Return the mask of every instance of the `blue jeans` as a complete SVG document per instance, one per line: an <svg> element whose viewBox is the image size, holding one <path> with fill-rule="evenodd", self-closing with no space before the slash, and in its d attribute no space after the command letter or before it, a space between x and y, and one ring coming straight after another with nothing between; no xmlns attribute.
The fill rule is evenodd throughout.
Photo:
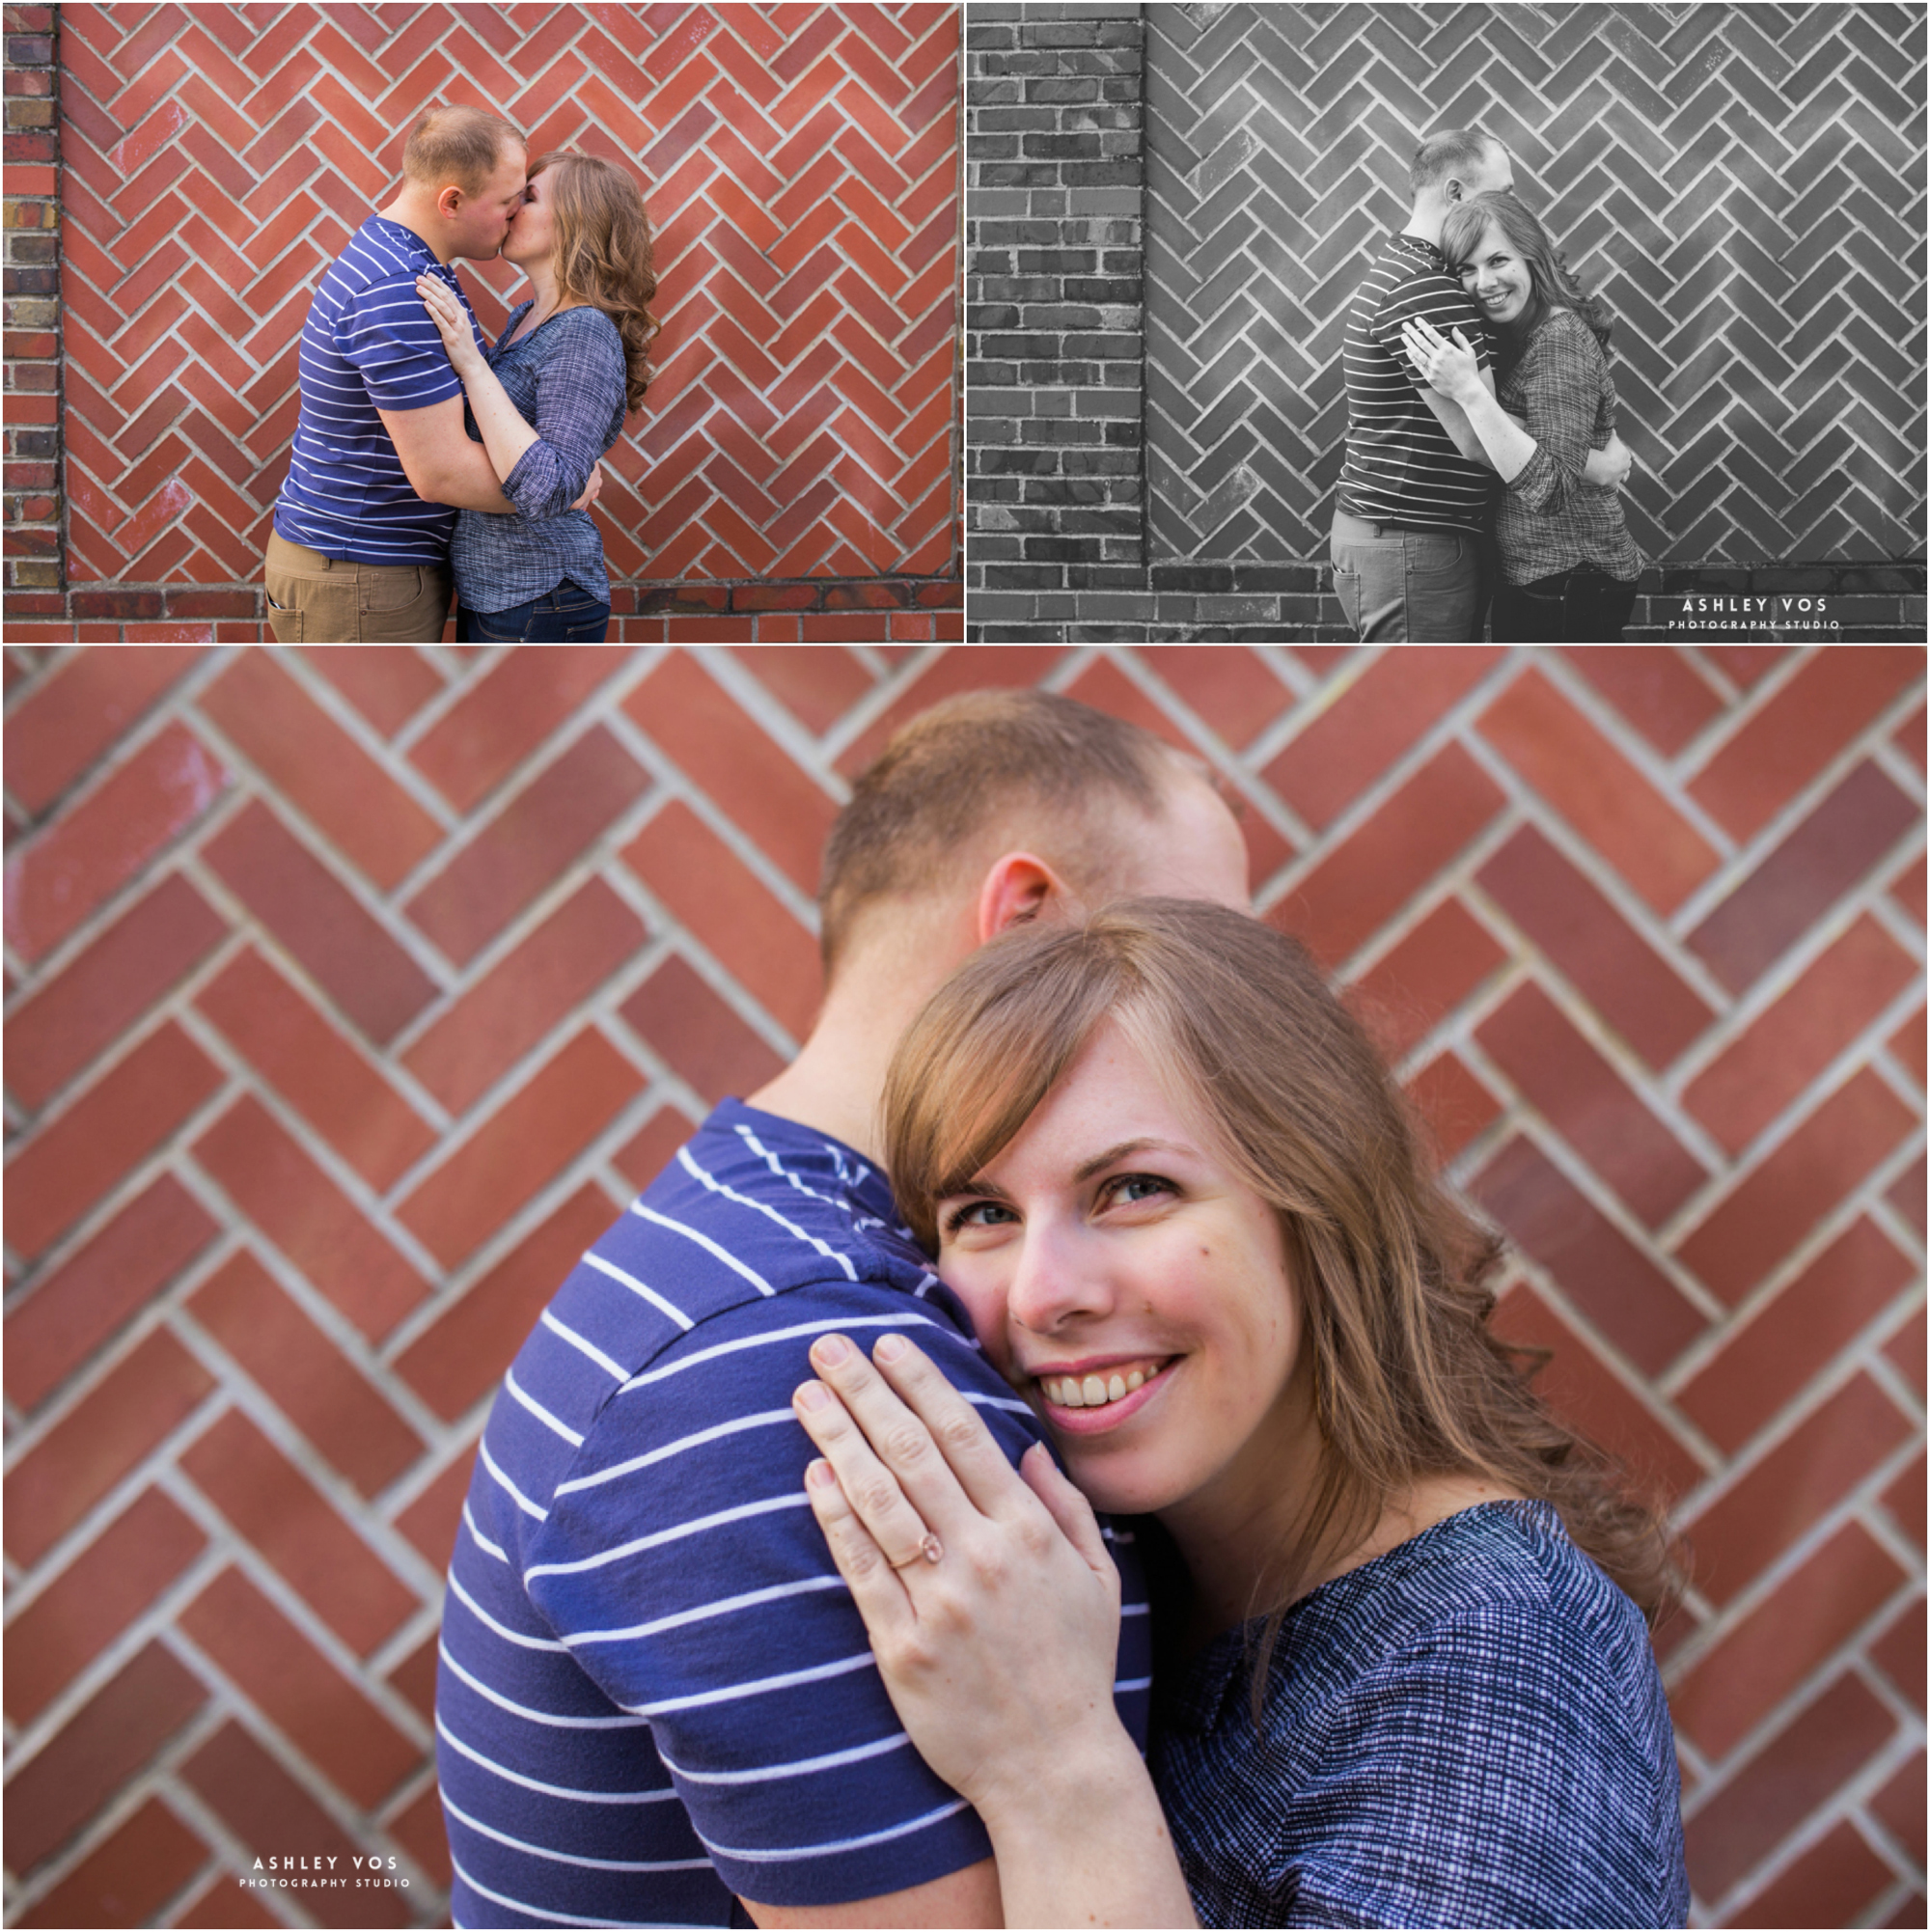
<svg viewBox="0 0 1930 1932"><path fill-rule="evenodd" d="M611 606L597 599L572 580L565 577L547 594L500 611L482 613L458 604L455 641L464 643L517 642L605 641Z"/></svg>
<svg viewBox="0 0 1930 1932"><path fill-rule="evenodd" d="M1479 638L1482 539L1479 532L1410 528L1366 520L1336 510L1331 547L1336 591L1350 624L1363 642L1403 641L1460 642Z"/></svg>

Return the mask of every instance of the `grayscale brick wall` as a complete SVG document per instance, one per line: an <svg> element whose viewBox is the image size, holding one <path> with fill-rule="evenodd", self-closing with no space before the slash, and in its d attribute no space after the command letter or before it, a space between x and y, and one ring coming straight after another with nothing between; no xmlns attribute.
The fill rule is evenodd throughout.
<svg viewBox="0 0 1930 1932"><path fill-rule="evenodd" d="M1011 618L1054 624L1103 618L1111 601L1135 609L1144 587L1143 28L1138 4L973 4L967 29L967 392L968 596L985 636L1003 636Z"/></svg>

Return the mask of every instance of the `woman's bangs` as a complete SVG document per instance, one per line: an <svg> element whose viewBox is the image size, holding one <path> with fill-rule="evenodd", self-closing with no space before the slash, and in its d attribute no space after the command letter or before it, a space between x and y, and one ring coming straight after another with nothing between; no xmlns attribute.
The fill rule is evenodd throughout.
<svg viewBox="0 0 1930 1932"><path fill-rule="evenodd" d="M953 984L951 1010L927 1015L908 1039L887 1097L888 1113L902 1109L891 1150L895 1184L917 1231L927 1236L936 1201L967 1190L1020 1132L1113 1006L1117 988L1112 974L1081 969L1066 937L1019 942L1029 959L1018 974L1012 953L983 957L978 984Z"/></svg>
<svg viewBox="0 0 1930 1932"><path fill-rule="evenodd" d="M1015 1138L1049 1090L1060 1068L1047 1069L1024 1054L971 1053L959 1065L957 1085L947 1097L943 1138L934 1142L929 1195L934 1201L968 1190L987 1166Z"/></svg>

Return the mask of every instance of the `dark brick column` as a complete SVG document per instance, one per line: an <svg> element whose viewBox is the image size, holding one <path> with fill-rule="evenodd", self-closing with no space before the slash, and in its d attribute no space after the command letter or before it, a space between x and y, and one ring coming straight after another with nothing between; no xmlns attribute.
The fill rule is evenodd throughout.
<svg viewBox="0 0 1930 1932"><path fill-rule="evenodd" d="M1109 597L1135 611L1144 589L1143 28L1139 4L978 4L968 14L966 73L967 532L968 638L998 641L1108 636Z"/></svg>
<svg viewBox="0 0 1930 1932"><path fill-rule="evenodd" d="M4 345L5 431L4 498L5 616L11 620L63 616L60 477L60 308L58 294L58 150L55 9L49 5L7 5L4 10L5 47Z"/></svg>

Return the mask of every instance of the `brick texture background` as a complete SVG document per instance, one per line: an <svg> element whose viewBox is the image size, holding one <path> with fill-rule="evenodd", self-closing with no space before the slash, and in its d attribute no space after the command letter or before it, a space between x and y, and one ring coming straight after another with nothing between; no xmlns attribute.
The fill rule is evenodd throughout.
<svg viewBox="0 0 1930 1932"><path fill-rule="evenodd" d="M36 598L56 593L60 580L60 399L56 89L52 6L7 5L4 10L5 90L4 265L0 265L0 311L4 311L4 465L0 467L7 617L14 617L16 587L33 610Z"/></svg>
<svg viewBox="0 0 1930 1932"><path fill-rule="evenodd" d="M1923 654L1910 649L1408 652L1319 649L7 649L6 1662L8 1921L26 1925L295 1923L291 1899L236 1888L256 1856L393 1856L408 1891L309 1896L321 1923L432 1922L447 1870L431 1780L429 1700L440 1580L477 1434L504 1366L561 1274L717 1095L758 1084L807 1031L816 995L812 897L819 843L848 781L896 720L963 685L1043 682L1148 724L1209 761L1244 804L1259 903L1349 983L1464 1185L1514 1240L1503 1323L1553 1348L1552 1397L1672 1501L1694 1549L1695 1591L1661 1638L1678 1727L1698 1920L1740 1925L1923 1923Z"/></svg>
<svg viewBox="0 0 1930 1932"><path fill-rule="evenodd" d="M532 153L573 146L626 166L643 181L658 236L658 378L608 457L596 515L613 582L616 638L924 640L958 635L956 354L958 11L954 6L780 3L765 5L77 5L8 8L7 375L8 397L8 622L16 638L187 643L266 639L259 563L297 416L297 340L316 282L361 220L396 191L405 132L422 106L441 98L489 106L526 131ZM492 337L523 283L501 262L456 264ZM64 383L64 489L49 471ZM53 338L56 232L64 368Z"/></svg>
<svg viewBox="0 0 1930 1932"><path fill-rule="evenodd" d="M1923 635L1924 18L1904 6L1372 6L1027 2L974 6L968 31L969 635L988 640L1350 639L1325 558L1347 414L1340 356L1347 311L1377 241L1406 219L1406 171L1419 137L1441 124L1478 123L1510 145L1519 191L1616 317L1616 384L1638 468L1627 502L1631 530L1649 558L1630 637L1688 636L1685 596L1821 596L1837 639L1915 639ZM1776 604L1705 625L1711 642L1802 641Z"/></svg>

